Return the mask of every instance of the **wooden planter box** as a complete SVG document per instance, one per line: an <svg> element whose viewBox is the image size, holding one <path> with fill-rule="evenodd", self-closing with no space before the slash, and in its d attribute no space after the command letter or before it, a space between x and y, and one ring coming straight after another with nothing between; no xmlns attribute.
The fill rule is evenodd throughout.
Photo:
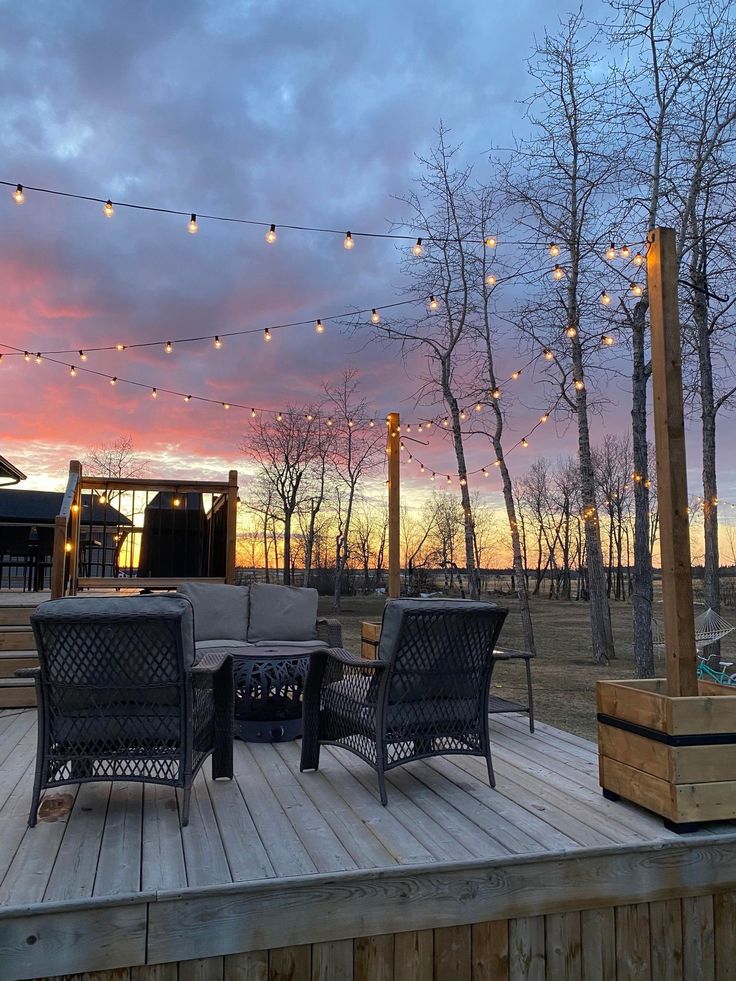
<svg viewBox="0 0 736 981"><path fill-rule="evenodd" d="M702 822L736 819L736 695L723 686L701 683L701 694L693 697L671 697L666 694L665 679L622 681L601 681L597 683L598 732L600 783L606 796L614 799L619 796L638 804L662 816L667 826L680 831L691 830Z"/></svg>

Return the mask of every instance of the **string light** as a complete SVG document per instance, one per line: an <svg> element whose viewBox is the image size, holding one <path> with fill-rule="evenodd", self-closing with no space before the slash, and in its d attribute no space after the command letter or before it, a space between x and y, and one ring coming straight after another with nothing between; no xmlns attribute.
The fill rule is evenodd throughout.
<svg viewBox="0 0 736 981"><path fill-rule="evenodd" d="M333 425L333 421L332 417L328 417L327 421L327 425L328 427L332 427Z"/></svg>
<svg viewBox="0 0 736 981"><path fill-rule="evenodd" d="M465 409L462 409L460 413L459 417L461 421L465 421L467 417L467 415Z"/></svg>
<svg viewBox="0 0 736 981"><path fill-rule="evenodd" d="M574 386L577 391L583 391L585 387L584 381L581 379L574 379Z"/></svg>
<svg viewBox="0 0 736 981"><path fill-rule="evenodd" d="M79 353L80 358L83 362L87 360L87 356L84 352L84 351L80 349L78 353Z"/></svg>
<svg viewBox="0 0 736 981"><path fill-rule="evenodd" d="M437 300L432 293L430 295L428 303L428 306L431 311L435 311L439 308L439 304Z"/></svg>
<svg viewBox="0 0 736 981"><path fill-rule="evenodd" d="M639 267L643 265L645 260L643 255L641 253L637 253L634 257L632 261L635 266Z"/></svg>
<svg viewBox="0 0 736 981"><path fill-rule="evenodd" d="M448 427L449 423L449 421L447 417L446 416L443 420L443 424L442 422L443 427Z"/></svg>
<svg viewBox="0 0 736 981"><path fill-rule="evenodd" d="M641 285L632 281L630 289L632 293L635 297L641 297L643 294L643 289Z"/></svg>
<svg viewBox="0 0 736 981"><path fill-rule="evenodd" d="M551 257L555 258L560 255L560 248L558 244L553 242L549 246L549 253Z"/></svg>
<svg viewBox="0 0 736 981"><path fill-rule="evenodd" d="M198 232L199 228L196 214L192 213L189 221L187 227L187 231L191 234L195 234Z"/></svg>
<svg viewBox="0 0 736 981"><path fill-rule="evenodd" d="M25 197L23 187L21 184L17 184L16 188L12 195L13 199L17 205L21 205L25 202Z"/></svg>
<svg viewBox="0 0 736 981"><path fill-rule="evenodd" d="M114 346L118 352L121 352L125 350L125 345L122 343L118 343Z"/></svg>
<svg viewBox="0 0 736 981"><path fill-rule="evenodd" d="M611 242L611 243L605 253L605 259L612 260L616 258L616 248L615 243Z"/></svg>
<svg viewBox="0 0 736 981"><path fill-rule="evenodd" d="M577 330L575 326L570 325L566 328L565 333L567 337L571 339L577 337Z"/></svg>
<svg viewBox="0 0 736 981"><path fill-rule="evenodd" d="M487 478L489 477L489 473L485 467L483 467L481 472L484 477Z"/></svg>
<svg viewBox="0 0 736 981"><path fill-rule="evenodd" d="M416 257L421 257L423 254L423 249L422 238L418 236L416 243L413 245L411 250L413 255Z"/></svg>
<svg viewBox="0 0 736 981"><path fill-rule="evenodd" d="M319 334L323 333L325 329L323 323L321 319L317 319L315 326L315 331Z"/></svg>
<svg viewBox="0 0 736 981"><path fill-rule="evenodd" d="M171 341L167 341L164 349L166 354L171 354L173 351L173 346Z"/></svg>
<svg viewBox="0 0 736 981"><path fill-rule="evenodd" d="M372 419L370 419L369 424L369 428L374 428L375 426L375 421Z"/></svg>
<svg viewBox="0 0 736 981"><path fill-rule="evenodd" d="M541 424L545 424L548 420L549 418L549 414L545 413L540 417L539 421Z"/></svg>
<svg viewBox="0 0 736 981"><path fill-rule="evenodd" d="M113 376L110 380L109 382L111 386L115 386L117 383L117 377Z"/></svg>
<svg viewBox="0 0 736 981"><path fill-rule="evenodd" d="M106 218L112 218L114 215L114 208L111 200L109 198L105 203L103 207L103 213Z"/></svg>
<svg viewBox="0 0 736 981"><path fill-rule="evenodd" d="M497 238L494 236L488 236L484 238L484 244L486 248L496 249L497 245Z"/></svg>
<svg viewBox="0 0 736 981"><path fill-rule="evenodd" d="M495 286L497 282L496 276L492 273L488 273L485 278L486 285L491 286Z"/></svg>
<svg viewBox="0 0 736 981"><path fill-rule="evenodd" d="M601 340L602 344L609 347L614 345L615 341L613 336L607 334L603 334Z"/></svg>
<svg viewBox="0 0 736 981"><path fill-rule="evenodd" d="M511 378L512 380L516 380L521 376L522 372L521 370L514 370L511 374Z"/></svg>
<svg viewBox="0 0 736 981"><path fill-rule="evenodd" d="M255 408L251 408L251 414L250 412L251 418L256 418L256 412Z"/></svg>
<svg viewBox="0 0 736 981"><path fill-rule="evenodd" d="M563 267L557 264L556 264L552 272L552 277L557 281L561 281L565 276L565 271Z"/></svg>
<svg viewBox="0 0 736 981"><path fill-rule="evenodd" d="M604 288L601 294L600 299L601 303L605 306L609 306L611 303L611 297Z"/></svg>
<svg viewBox="0 0 736 981"><path fill-rule="evenodd" d="M219 336L216 335L214 339L213 344L214 348L219 349L223 348L222 347L222 342Z"/></svg>
<svg viewBox="0 0 736 981"><path fill-rule="evenodd" d="M184 401L188 403L190 401L191 401L192 396L189 394L188 394L184 396Z"/></svg>
<svg viewBox="0 0 736 981"><path fill-rule="evenodd" d="M265 236L265 239L268 244L272 244L276 242L277 238L276 225L272 223L270 227Z"/></svg>
<svg viewBox="0 0 736 981"><path fill-rule="evenodd" d="M264 338L264 341L268 342L271 341L272 337L270 330L268 327L266 327L263 334Z"/></svg>
<svg viewBox="0 0 736 981"><path fill-rule="evenodd" d="M151 397L155 400L158 396L157 388L153 387L151 393Z"/></svg>
<svg viewBox="0 0 736 981"><path fill-rule="evenodd" d="M37 364L41 364L42 362L42 357L40 353L41 352L37 352L35 358L35 363Z"/></svg>
<svg viewBox="0 0 736 981"><path fill-rule="evenodd" d="M372 324L377 325L381 323L381 317L379 313L376 308L372 308L370 319Z"/></svg>
<svg viewBox="0 0 736 981"><path fill-rule="evenodd" d="M70 369L70 376L74 378L77 374L77 372L75 366L72 365Z"/></svg>
<svg viewBox="0 0 736 981"><path fill-rule="evenodd" d="M554 354L549 348L545 348L543 353L544 355L545 360L550 361L554 360Z"/></svg>
<svg viewBox="0 0 736 981"><path fill-rule="evenodd" d="M347 250L352 250L354 247L354 241L351 232L347 230L343 243L343 247Z"/></svg>
<svg viewBox="0 0 736 981"><path fill-rule="evenodd" d="M278 423L283 421L283 415L281 411L279 411L276 418L277 418Z"/></svg>
<svg viewBox="0 0 736 981"><path fill-rule="evenodd" d="M623 245L620 251L620 257L623 259L629 259L631 251L629 245Z"/></svg>
<svg viewBox="0 0 736 981"><path fill-rule="evenodd" d="M501 391L498 387L494 387L491 392L492 397L496 400L499 400L501 397Z"/></svg>
<svg viewBox="0 0 736 981"><path fill-rule="evenodd" d="M231 409L230 408L230 404L226 402L223 402L222 404L224 409L227 410Z"/></svg>
<svg viewBox="0 0 736 981"><path fill-rule="evenodd" d="M24 353L24 361L26 362L30 362L31 358L30 352L26 351Z"/></svg>
<svg viewBox="0 0 736 981"><path fill-rule="evenodd" d="M529 447L529 443L527 437L523 437L521 441L521 446L525 448Z"/></svg>
<svg viewBox="0 0 736 981"><path fill-rule="evenodd" d="M481 412L483 408L482 404L478 401L475 406L475 411L477 412Z"/></svg>

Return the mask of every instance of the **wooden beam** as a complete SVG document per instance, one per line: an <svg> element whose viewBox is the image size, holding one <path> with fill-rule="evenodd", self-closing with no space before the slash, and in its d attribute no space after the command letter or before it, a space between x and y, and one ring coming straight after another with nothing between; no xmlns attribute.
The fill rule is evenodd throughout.
<svg viewBox="0 0 736 981"><path fill-rule="evenodd" d="M235 583L237 529L238 483L238 475L236 470L230 470L229 475L227 497L226 528L226 557L225 582L231 584Z"/></svg>
<svg viewBox="0 0 736 981"><path fill-rule="evenodd" d="M687 496L687 479L681 360L680 327L677 292L678 264L674 229L658 228L649 233L647 266L651 336L654 423L657 467L657 494L659 514L667 690L670 696L692 696L698 694L694 625L692 577Z"/></svg>
<svg viewBox="0 0 736 981"><path fill-rule="evenodd" d="M389 413L388 420L387 450L388 454L388 526L389 548L389 597L394 598L399 597L401 588L400 579L401 572L400 563L400 416L398 412Z"/></svg>

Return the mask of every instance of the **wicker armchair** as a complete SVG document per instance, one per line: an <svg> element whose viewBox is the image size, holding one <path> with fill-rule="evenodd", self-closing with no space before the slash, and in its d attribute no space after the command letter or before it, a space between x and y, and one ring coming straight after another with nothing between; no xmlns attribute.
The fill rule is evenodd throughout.
<svg viewBox="0 0 736 981"><path fill-rule="evenodd" d="M38 707L38 742L35 778L29 825L35 825L41 790L64 784L116 780L160 783L183 789L181 825L187 825L192 781L206 757L212 754L212 777L232 777L232 731L233 707L232 660L227 652L215 651L194 664L193 612L189 601L179 596L68 598L42 603L31 618L41 666L24 672L35 678Z"/></svg>
<svg viewBox="0 0 736 981"><path fill-rule="evenodd" d="M377 661L358 658L341 648L313 654L304 692L304 731L300 769L318 769L321 744L334 744L353 751L377 770L382 805L387 803L385 771L409 761L434 755L463 754L482 756L486 759L490 784L495 787L488 728L488 700L494 660L491 655L508 611L485 604L460 601L394 600L385 607Z"/></svg>

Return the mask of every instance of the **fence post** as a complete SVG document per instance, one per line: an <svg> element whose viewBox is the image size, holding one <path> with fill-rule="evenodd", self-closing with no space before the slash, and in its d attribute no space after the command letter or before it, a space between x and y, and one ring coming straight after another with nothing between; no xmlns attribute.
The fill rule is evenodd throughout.
<svg viewBox="0 0 736 981"><path fill-rule="evenodd" d="M388 526L389 548L389 597L396 598L400 596L401 586L400 577L401 573L400 554L400 416L398 412L389 413L388 420L387 450L388 456Z"/></svg>
<svg viewBox="0 0 736 981"><path fill-rule="evenodd" d="M226 512L226 557L225 582L231 584L235 583L236 548L237 538L238 475L236 470L230 470L227 493Z"/></svg>

